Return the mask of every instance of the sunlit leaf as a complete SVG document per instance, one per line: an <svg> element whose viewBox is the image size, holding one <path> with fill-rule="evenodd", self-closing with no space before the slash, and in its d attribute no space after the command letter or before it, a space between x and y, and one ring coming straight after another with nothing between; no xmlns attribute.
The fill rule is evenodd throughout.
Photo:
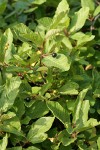
<svg viewBox="0 0 100 150"><path fill-rule="evenodd" d="M25 25L21 23L19 24L17 24L12 27L12 30L14 34L14 37L22 41L26 41L24 42L29 41L30 41L37 45L38 46L39 45L40 46L42 44L43 40L39 33L36 33L31 30Z"/></svg>
<svg viewBox="0 0 100 150"><path fill-rule="evenodd" d="M95 4L94 0L87 0L89 1L85 0L81 0L81 3L82 7L89 7L90 11L93 12L95 8Z"/></svg>
<svg viewBox="0 0 100 150"><path fill-rule="evenodd" d="M70 122L69 115L67 110L64 109L66 108L64 108L57 102L49 101L51 102L47 102L47 105L50 110L54 115L56 117L64 124L66 125L66 124Z"/></svg>
<svg viewBox="0 0 100 150"><path fill-rule="evenodd" d="M54 117L43 117L39 119L35 122L36 123L32 125L31 128L28 133L27 138L29 141L33 143L33 144L42 142L47 138L47 134L45 132L49 130L51 127L54 120Z"/></svg>
<svg viewBox="0 0 100 150"><path fill-rule="evenodd" d="M5 86L0 98L0 112L4 112L8 110L10 108L11 108L14 103L16 97L19 91L20 83L21 85L21 81L18 77L14 77L10 79L7 79Z"/></svg>
<svg viewBox="0 0 100 150"><path fill-rule="evenodd" d="M8 142L8 135L7 134L2 138L4 139L0 140L0 149L2 150L6 150Z"/></svg>
<svg viewBox="0 0 100 150"><path fill-rule="evenodd" d="M71 63L69 59L69 58L62 54L57 54L59 55L55 58L54 59L51 55L44 58L43 59L42 61L44 65L46 65L48 67L54 67L58 68L63 71L68 71L70 68L70 63Z"/></svg>
<svg viewBox="0 0 100 150"><path fill-rule="evenodd" d="M77 12L75 14L72 19L70 27L70 32L72 32L70 33L75 32L79 30L84 26L85 22L88 17L89 13L89 8L88 7L84 7L82 8Z"/></svg>
<svg viewBox="0 0 100 150"><path fill-rule="evenodd" d="M82 102L88 90L89 89L84 89L84 90L80 92L77 98L74 109L73 116L73 123L77 123L76 122L79 118L82 105Z"/></svg>
<svg viewBox="0 0 100 150"><path fill-rule="evenodd" d="M73 82L69 82L71 81L68 82L59 89L59 92L63 95L69 95L67 94L72 95L77 95L78 94L78 90L77 90L79 87L77 83Z"/></svg>

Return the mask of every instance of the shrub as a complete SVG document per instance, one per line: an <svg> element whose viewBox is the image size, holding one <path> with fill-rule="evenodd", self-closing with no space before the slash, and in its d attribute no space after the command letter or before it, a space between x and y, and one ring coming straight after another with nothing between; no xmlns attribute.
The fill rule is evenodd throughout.
<svg viewBox="0 0 100 150"><path fill-rule="evenodd" d="M99 28L100 20L100 2L91 0L72 1L60 0L56 2L51 0L25 0L27 1L22 0L10 1L5 0L0 2L0 15L1 21L0 26L1 30L0 39L0 149L3 150L66 150L93 150L100 149L100 106L99 99L100 101L100 26Z"/></svg>

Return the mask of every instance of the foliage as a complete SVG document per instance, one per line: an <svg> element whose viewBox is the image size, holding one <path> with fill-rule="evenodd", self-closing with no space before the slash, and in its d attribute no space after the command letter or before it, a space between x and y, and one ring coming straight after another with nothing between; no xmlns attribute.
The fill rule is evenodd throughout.
<svg viewBox="0 0 100 150"><path fill-rule="evenodd" d="M50 0L1 0L0 3L0 78L0 149L3 150L71 150L93 150L100 149L100 101L100 34L100 5L99 1L89 0L74 0L60 0L56 1Z"/></svg>

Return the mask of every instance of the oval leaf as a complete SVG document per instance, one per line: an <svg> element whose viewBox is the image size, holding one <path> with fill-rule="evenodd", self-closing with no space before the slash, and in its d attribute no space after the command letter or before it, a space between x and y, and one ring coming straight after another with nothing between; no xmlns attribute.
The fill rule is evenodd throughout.
<svg viewBox="0 0 100 150"><path fill-rule="evenodd" d="M79 30L84 26L85 22L88 17L89 13L89 8L88 7L84 7L82 8L77 12L75 14L73 18L72 17L72 21L70 27L70 32L74 32Z"/></svg>
<svg viewBox="0 0 100 150"><path fill-rule="evenodd" d="M44 58L43 57L42 63L48 67L55 67L61 69L63 71L68 71L70 68L70 61L68 57L62 54L57 54L59 55L55 58L54 59L51 55Z"/></svg>

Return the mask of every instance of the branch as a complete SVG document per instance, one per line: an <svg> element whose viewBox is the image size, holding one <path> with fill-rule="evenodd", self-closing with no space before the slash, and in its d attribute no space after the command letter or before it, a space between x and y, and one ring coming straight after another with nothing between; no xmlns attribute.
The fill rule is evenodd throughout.
<svg viewBox="0 0 100 150"><path fill-rule="evenodd" d="M98 16L97 14L93 20L92 25L90 26L90 30L92 33L92 30L96 29L94 27L95 23L100 16L100 14L98 14Z"/></svg>

